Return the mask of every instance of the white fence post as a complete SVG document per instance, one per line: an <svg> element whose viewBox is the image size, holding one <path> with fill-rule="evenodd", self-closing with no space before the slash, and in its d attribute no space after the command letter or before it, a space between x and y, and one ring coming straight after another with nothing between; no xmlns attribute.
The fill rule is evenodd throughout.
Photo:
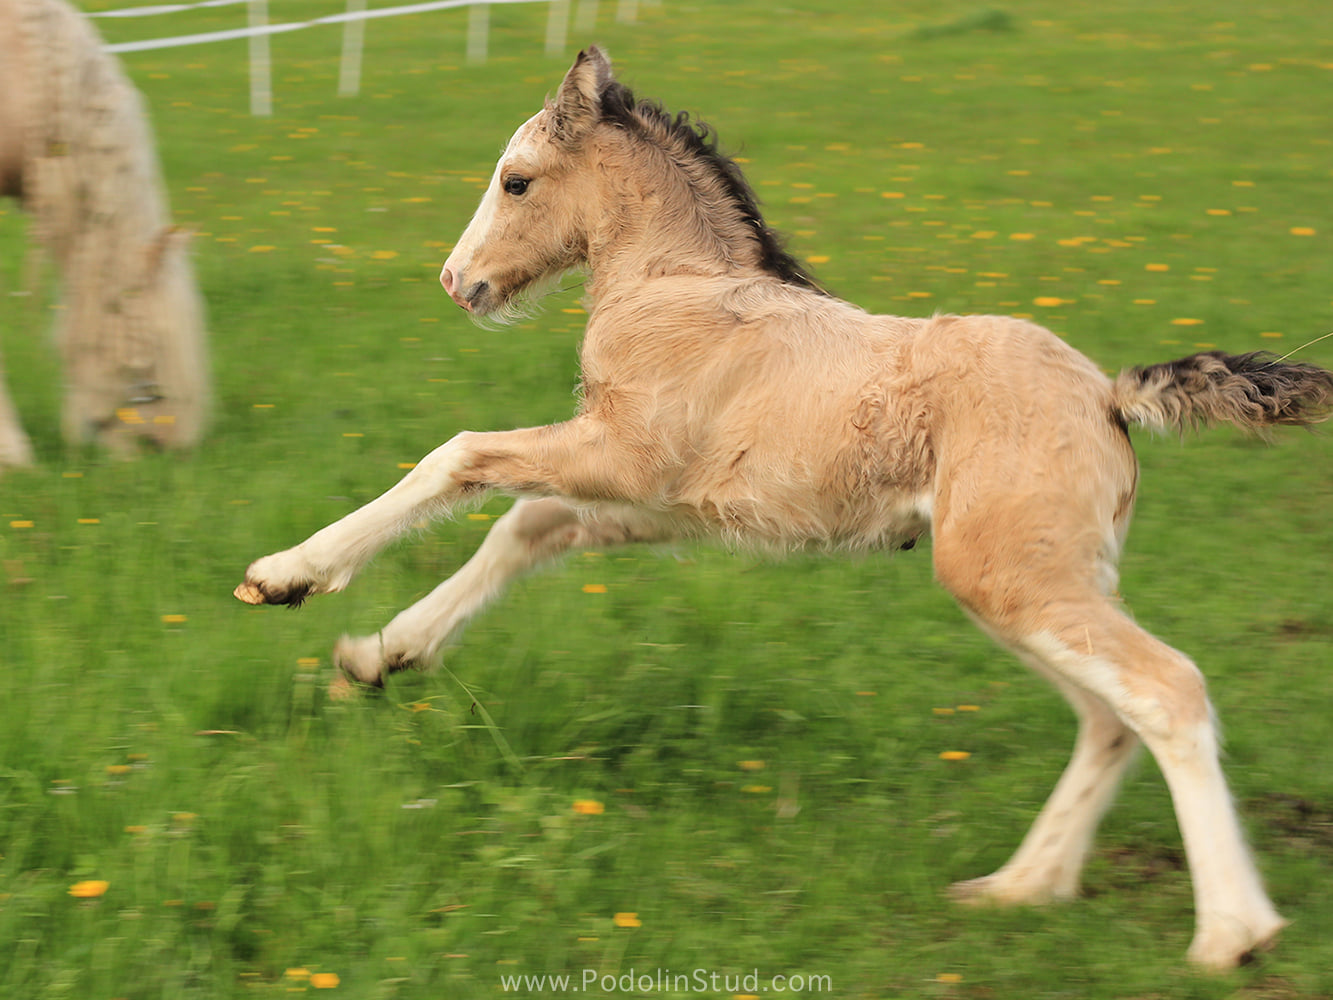
<svg viewBox="0 0 1333 1000"><path fill-rule="evenodd" d="M550 0L546 41L546 55L551 56L559 56L563 54L566 48L569 11L569 0Z"/></svg>
<svg viewBox="0 0 1333 1000"><path fill-rule="evenodd" d="M257 30L249 36L251 99L251 114L257 116L269 116L272 112L271 68L269 38L267 33L262 30ZM267 27L267 0L249 0L249 24L251 29L263 29Z"/></svg>
<svg viewBox="0 0 1333 1000"><path fill-rule="evenodd" d="M365 18L350 18L344 25L342 54L341 58L339 82L339 95L346 97L355 96L359 93L365 29ZM347 14L352 15L362 13L366 8L366 0L347 0Z"/></svg>
<svg viewBox="0 0 1333 1000"><path fill-rule="evenodd" d="M598 13L598 0L579 0L575 17L575 32L580 36L587 36L595 30Z"/></svg>
<svg viewBox="0 0 1333 1000"><path fill-rule="evenodd" d="M467 60L471 63L484 63L488 56L489 13L490 9L489 3L476 3L469 7L467 46Z"/></svg>

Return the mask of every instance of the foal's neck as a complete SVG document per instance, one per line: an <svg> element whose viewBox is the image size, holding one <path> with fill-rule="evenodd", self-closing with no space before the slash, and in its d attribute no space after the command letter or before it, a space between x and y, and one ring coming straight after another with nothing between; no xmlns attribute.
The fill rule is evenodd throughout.
<svg viewBox="0 0 1333 1000"><path fill-rule="evenodd" d="M592 276L588 287L594 298L622 281L637 281L671 275L738 276L762 274L761 248L754 226L746 220L710 164L681 156L668 145L618 130L600 149L593 167L601 176L601 219L593 222L588 254Z"/></svg>

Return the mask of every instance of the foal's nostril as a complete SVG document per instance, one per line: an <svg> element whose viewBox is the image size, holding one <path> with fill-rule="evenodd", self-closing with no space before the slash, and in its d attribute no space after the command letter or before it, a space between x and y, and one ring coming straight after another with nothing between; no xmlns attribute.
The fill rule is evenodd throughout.
<svg viewBox="0 0 1333 1000"><path fill-rule="evenodd" d="M447 264L442 270L440 278L441 283L446 292L453 297L457 284L456 276L453 270Z"/></svg>

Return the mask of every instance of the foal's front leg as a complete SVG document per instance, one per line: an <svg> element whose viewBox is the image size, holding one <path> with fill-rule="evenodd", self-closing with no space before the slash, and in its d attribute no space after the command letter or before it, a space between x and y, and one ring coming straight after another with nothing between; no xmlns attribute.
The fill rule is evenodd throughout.
<svg viewBox="0 0 1333 1000"><path fill-rule="evenodd" d="M249 604L299 604L309 595L340 591L373 556L415 524L450 513L459 503L494 489L509 492L616 500L616 483L624 481L625 470L635 468L635 458L608 444L606 433L596 421L583 416L559 425L497 433L462 432L430 453L396 485L376 499L321 530L295 547L252 562L234 595Z"/></svg>
<svg viewBox="0 0 1333 1000"><path fill-rule="evenodd" d="M581 512L559 497L522 499L496 522L471 560L422 600L399 614L377 634L355 638L343 636L334 651L334 662L349 678L378 687L387 673L428 664L471 618L500 597L515 579L573 549L599 549L634 542L666 540L673 533L668 522L631 509L602 507Z"/></svg>

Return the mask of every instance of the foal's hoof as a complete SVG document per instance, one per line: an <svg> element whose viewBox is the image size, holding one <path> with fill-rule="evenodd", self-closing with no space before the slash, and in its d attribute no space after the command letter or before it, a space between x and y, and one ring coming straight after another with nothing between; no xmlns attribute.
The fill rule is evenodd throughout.
<svg viewBox="0 0 1333 1000"><path fill-rule="evenodd" d="M382 633L360 637L343 636L336 644L333 653L334 664L352 681L374 687L383 687L385 679L388 675L420 666L420 662L403 653L390 653L384 648Z"/></svg>
<svg viewBox="0 0 1333 1000"><path fill-rule="evenodd" d="M1272 949L1280 932L1288 922L1274 912L1259 920L1250 920L1260 928L1253 931L1247 922L1237 921L1212 923L1209 927L1198 932L1187 953L1188 960L1198 968L1211 972L1223 972L1254 961L1259 954Z"/></svg>
<svg viewBox="0 0 1333 1000"><path fill-rule="evenodd" d="M984 876L954 883L948 889L951 900L965 905L989 906L1043 905L1053 901L1073 898L1077 893L1077 884L1066 881L1058 881L1049 875L1045 877L1022 879L1014 877L1010 872L1002 871Z"/></svg>
<svg viewBox="0 0 1333 1000"><path fill-rule="evenodd" d="M298 606L309 596L316 593L340 589L346 581L330 583L303 558L298 548L262 557L256 560L247 568L243 582L236 587L233 593L236 598L250 605L275 604Z"/></svg>
<svg viewBox="0 0 1333 1000"><path fill-rule="evenodd" d="M265 604L299 606L314 589L311 584L301 583L278 589L270 587L247 578L233 590L233 594L238 600L251 605L261 605Z"/></svg>
<svg viewBox="0 0 1333 1000"><path fill-rule="evenodd" d="M356 638L344 634L336 644L333 653L333 662L346 678L353 682L374 687L383 687L385 674L389 672L385 664L381 636L377 634Z"/></svg>

